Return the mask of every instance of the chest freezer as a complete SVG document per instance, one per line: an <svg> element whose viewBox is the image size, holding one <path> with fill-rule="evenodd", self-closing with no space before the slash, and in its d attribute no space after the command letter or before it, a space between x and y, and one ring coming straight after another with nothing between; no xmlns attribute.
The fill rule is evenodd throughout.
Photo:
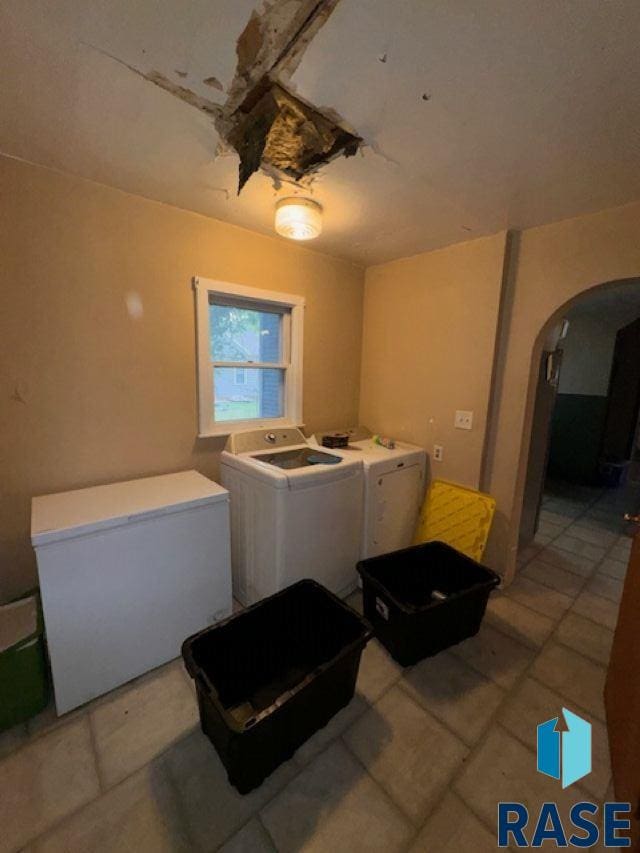
<svg viewBox="0 0 640 853"><path fill-rule="evenodd" d="M229 496L227 490L193 470L33 498L31 536L36 554L57 711L60 715L180 655L182 640L232 613L229 525Z"/></svg>

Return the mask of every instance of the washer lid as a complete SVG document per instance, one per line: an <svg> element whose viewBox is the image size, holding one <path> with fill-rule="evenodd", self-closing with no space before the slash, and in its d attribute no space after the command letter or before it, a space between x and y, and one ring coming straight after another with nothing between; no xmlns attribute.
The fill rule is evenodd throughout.
<svg viewBox="0 0 640 853"><path fill-rule="evenodd" d="M195 471L191 470L182 472L93 487L56 494L36 497L32 499L31 542L37 546L149 518L172 513L215 502L228 500L228 490Z"/></svg>
<svg viewBox="0 0 640 853"><path fill-rule="evenodd" d="M360 460L347 459L342 455L331 451L331 455L342 458L339 464L327 464L322 462L295 468L282 468L261 459L263 451L235 455L225 450L221 455L221 465L237 469L250 477L263 482L275 488L288 489L305 488L340 480L357 475L362 469ZM287 449L309 451L313 454L318 449L305 444ZM277 449L272 455L278 454Z"/></svg>

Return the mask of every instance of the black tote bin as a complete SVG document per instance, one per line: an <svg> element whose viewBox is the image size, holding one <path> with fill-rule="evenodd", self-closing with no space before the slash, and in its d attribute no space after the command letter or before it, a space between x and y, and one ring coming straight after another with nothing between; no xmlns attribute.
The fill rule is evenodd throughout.
<svg viewBox="0 0 640 853"><path fill-rule="evenodd" d="M214 745L227 771L230 782L244 795L259 785L266 777L353 698L361 654L371 635L370 628L358 614L314 580L302 580L218 624L187 639L182 646L182 654L188 671L196 683L202 729Z"/></svg>
<svg viewBox="0 0 640 853"><path fill-rule="evenodd" d="M500 577L494 572L442 542L433 541L361 561L357 568L362 579L364 614L373 627L375 635L399 664L408 666L435 654L476 634L480 627L490 593L500 582Z"/></svg>

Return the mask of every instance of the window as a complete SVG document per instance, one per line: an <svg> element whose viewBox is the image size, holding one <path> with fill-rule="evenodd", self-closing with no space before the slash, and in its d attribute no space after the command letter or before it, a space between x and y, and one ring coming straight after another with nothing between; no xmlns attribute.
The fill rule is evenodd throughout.
<svg viewBox="0 0 640 853"><path fill-rule="evenodd" d="M303 298L204 279L195 278L198 361L199 435L227 434L233 430L258 426L291 426L301 423L302 395L302 330L304 303Z"/></svg>

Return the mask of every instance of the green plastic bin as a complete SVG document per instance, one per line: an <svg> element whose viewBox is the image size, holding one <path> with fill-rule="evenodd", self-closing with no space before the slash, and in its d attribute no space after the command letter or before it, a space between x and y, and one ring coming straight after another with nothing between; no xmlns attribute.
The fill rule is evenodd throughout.
<svg viewBox="0 0 640 853"><path fill-rule="evenodd" d="M30 593L24 597L0 607L0 731L4 731L36 715L47 705L49 698L49 684L44 642L43 623L38 593Z"/></svg>

